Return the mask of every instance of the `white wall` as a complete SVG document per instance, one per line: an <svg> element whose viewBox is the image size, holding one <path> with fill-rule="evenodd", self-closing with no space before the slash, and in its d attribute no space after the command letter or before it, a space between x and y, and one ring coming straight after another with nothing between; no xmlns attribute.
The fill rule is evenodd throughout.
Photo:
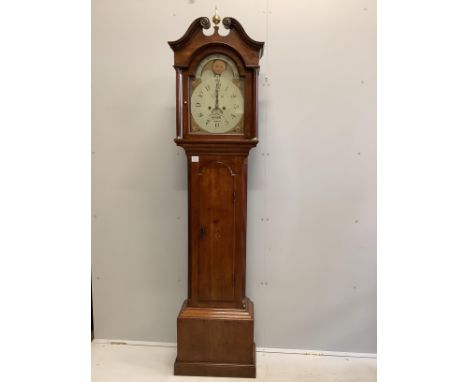
<svg viewBox="0 0 468 382"><path fill-rule="evenodd" d="M250 153L249 161L247 293L255 304L257 346L357 352L376 352L376 49L375 0L217 1L220 14L237 18L252 38L265 42L265 53L261 65L259 146ZM212 15L214 3L210 1L93 0L92 5L93 199L92 254L95 330L95 338L176 342L176 317L187 290L187 190L185 153L172 142L175 135L175 73L172 67L173 54L166 41L180 38L195 17Z"/></svg>

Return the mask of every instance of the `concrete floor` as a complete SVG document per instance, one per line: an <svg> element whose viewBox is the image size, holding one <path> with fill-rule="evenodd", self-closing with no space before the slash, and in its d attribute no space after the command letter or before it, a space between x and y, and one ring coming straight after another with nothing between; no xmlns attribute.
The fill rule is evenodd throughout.
<svg viewBox="0 0 468 382"><path fill-rule="evenodd" d="M133 345L120 345L96 343L92 343L92 382L157 382L164 381L183 382L224 381L235 382L240 381L245 382L251 380L242 378L185 377L185 376L173 376L173 365L177 350L173 347L168 347ZM359 358L294 354L257 352L257 381L279 382L294 381L321 382L367 382L376 381L376 359L370 358Z"/></svg>

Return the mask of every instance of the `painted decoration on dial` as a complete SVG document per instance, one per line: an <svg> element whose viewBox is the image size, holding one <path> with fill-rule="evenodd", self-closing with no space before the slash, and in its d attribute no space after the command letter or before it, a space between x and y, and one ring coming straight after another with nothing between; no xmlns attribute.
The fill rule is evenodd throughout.
<svg viewBox="0 0 468 382"><path fill-rule="evenodd" d="M240 78L236 65L231 59L224 55L219 54L215 54L207 57L201 61L197 69L195 77L191 82L191 132L195 133L224 134L238 134L243 132L244 99L243 98L243 79Z"/></svg>

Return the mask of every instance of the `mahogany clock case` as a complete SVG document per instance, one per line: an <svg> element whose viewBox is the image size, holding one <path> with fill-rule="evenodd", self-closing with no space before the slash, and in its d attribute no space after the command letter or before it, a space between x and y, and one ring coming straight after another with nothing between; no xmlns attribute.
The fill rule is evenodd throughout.
<svg viewBox="0 0 468 382"><path fill-rule="evenodd" d="M238 21L232 18L223 18L223 25L231 31L225 36L220 35L216 24L212 35L205 35L202 30L210 27L209 18L198 18L190 26L185 34L179 40L168 42L174 53L174 67L176 71L176 144L184 148L187 155L188 171L189 246L188 251L188 298L183 304L177 320L177 357L174 367L174 374L181 375L255 377L256 372L255 357L253 303L245 296L246 254L247 188L248 155L251 148L257 146L257 95L259 64L264 44L251 39ZM243 82L243 128L240 134L214 134L191 131L190 85L202 60L214 54L221 54L233 61Z"/></svg>
<svg viewBox="0 0 468 382"><path fill-rule="evenodd" d="M212 35L206 36L203 32L203 28L209 24L209 20L205 18L198 18L190 26L184 36L177 40L168 43L174 51L174 67L176 71L176 143L186 148L191 143L210 143L212 147L217 143L236 143L254 147L258 143L257 136L257 97L259 62L263 49L263 43L255 41L248 36L239 22L232 18L224 18L223 23L231 32L225 36L220 35L216 25ZM223 54L230 58L237 66L240 76L244 82L244 133L236 135L230 134L196 134L190 133L190 80L194 78L196 69L201 61L211 54Z"/></svg>

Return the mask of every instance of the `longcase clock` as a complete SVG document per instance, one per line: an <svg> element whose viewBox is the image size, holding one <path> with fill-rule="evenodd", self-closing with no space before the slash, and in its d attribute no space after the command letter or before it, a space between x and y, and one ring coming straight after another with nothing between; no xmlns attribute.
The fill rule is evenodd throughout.
<svg viewBox="0 0 468 382"><path fill-rule="evenodd" d="M189 246L188 298L184 301L177 320L177 356L174 367L175 375L189 375L255 377L256 369L255 355L253 302L245 295L246 267L247 174L249 150L257 145L257 94L259 65L264 43L251 39L237 20L227 17L221 21L229 33L225 35L219 35L220 16L213 16L214 30L210 36L202 31L211 27L210 19L203 17L195 19L181 39L168 43L174 52L174 67L176 71L176 144L185 149L188 164Z"/></svg>

